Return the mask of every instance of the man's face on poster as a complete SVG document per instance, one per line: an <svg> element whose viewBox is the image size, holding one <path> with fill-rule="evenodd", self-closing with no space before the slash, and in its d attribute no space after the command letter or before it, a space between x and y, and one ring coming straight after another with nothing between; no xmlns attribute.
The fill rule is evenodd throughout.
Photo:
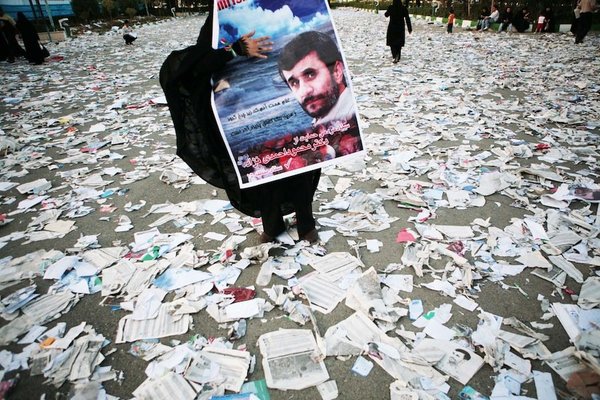
<svg viewBox="0 0 600 400"><path fill-rule="evenodd" d="M461 364L466 360L470 359L470 355L464 350L460 349L454 349L451 353L448 358L448 363L452 365L457 365Z"/></svg>
<svg viewBox="0 0 600 400"><path fill-rule="evenodd" d="M333 107L337 102L340 95L340 86L343 82L343 66L341 61L336 61L331 70L318 56L317 51L312 51L299 61L295 65L291 70L283 70L282 73L288 85L307 114L314 118L319 118L325 116Z"/></svg>

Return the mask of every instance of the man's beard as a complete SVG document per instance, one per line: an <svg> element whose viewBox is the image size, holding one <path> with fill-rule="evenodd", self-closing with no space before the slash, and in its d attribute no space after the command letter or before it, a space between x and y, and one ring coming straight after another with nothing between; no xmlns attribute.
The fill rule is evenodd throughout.
<svg viewBox="0 0 600 400"><path fill-rule="evenodd" d="M332 76L332 85L326 93L314 96L310 96L304 99L301 105L305 112L309 115L314 118L320 118L324 116L334 107L338 100L339 96L339 86ZM310 111L307 104L315 100L324 101L324 105L316 110Z"/></svg>

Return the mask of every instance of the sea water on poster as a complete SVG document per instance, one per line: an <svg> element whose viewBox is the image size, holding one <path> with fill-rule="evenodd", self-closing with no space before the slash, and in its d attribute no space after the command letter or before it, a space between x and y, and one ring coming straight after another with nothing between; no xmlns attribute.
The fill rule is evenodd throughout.
<svg viewBox="0 0 600 400"><path fill-rule="evenodd" d="M326 0L215 0L214 39L213 47L223 47L238 40L244 34L255 30L254 38L269 36L274 48L265 59L236 57L226 65L225 69L213 76L213 105L221 131L233 161L242 188L254 186L325 166L348 157L364 154L362 135L359 128L356 106L345 61L343 65L346 85L346 97L350 96L351 112L344 118L319 124L305 112L294 94L279 74L277 60L282 48L292 39L303 32L313 30L328 34L341 50Z"/></svg>

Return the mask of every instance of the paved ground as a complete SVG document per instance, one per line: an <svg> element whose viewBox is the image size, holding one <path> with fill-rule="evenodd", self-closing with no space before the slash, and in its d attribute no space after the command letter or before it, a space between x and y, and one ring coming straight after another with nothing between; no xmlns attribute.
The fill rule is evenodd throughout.
<svg viewBox="0 0 600 400"><path fill-rule="evenodd" d="M360 257L365 265L383 271L388 265L400 263L405 245L395 241L402 228L416 229L411 221L423 209L431 210L429 225L470 225L476 218L489 219L491 226L507 233L528 215L551 231L540 195L552 193L561 183L550 180L522 179L502 192L484 196L469 196L460 207L427 195L427 181L442 193L477 185L482 173L498 170L517 176L518 168L548 166L568 183L596 184L600 86L599 37L591 35L583 45L576 47L570 35L532 35L458 32L448 36L442 27L416 22L400 63L394 66L384 44L386 22L384 16L352 10L334 10L334 17L351 73L369 154L363 167L341 166L352 180L351 189L375 195L393 221L387 230L343 235L340 231L323 246L327 252L349 252ZM186 202L209 198L225 199L223 192L199 183L182 188L160 181L161 173L177 166L174 134L167 108L147 103L161 94L157 73L168 52L193 43L204 16L179 18L138 28L139 40L131 47L124 47L120 35L84 36L50 48L51 54L63 57L36 68L21 63L0 65L2 78L0 127L6 135L17 138L22 150L3 156L0 181L23 183L44 177L53 184L48 199L28 212L10 215L26 197L14 188L2 193L0 211L13 221L0 227L2 264L40 249L68 251L81 235L97 235L100 247L131 244L135 232L146 230L159 216L144 216L153 204ZM474 286L463 291L489 313L526 322L542 320L541 295L552 302L575 303L568 293L578 293L581 285L568 276L564 291L530 273L530 268L512 276L491 265L518 265L514 258L522 248L539 249L542 243L524 230L522 239L512 236L503 252L490 240L492 229L480 227L475 238L461 240L467 258L477 266ZM356 356L344 360L328 357L325 362L344 399L387 399L393 378L377 365L366 378L350 372ZM113 343L118 320L130 312L103 305L100 293L83 296L74 307L46 327L64 321L68 329L84 321ZM128 353L131 344L109 344L102 352L108 355L102 364L123 372L123 380L103 382L107 393L125 399L144 381L147 362ZM60 220L75 221L76 229L60 238L28 242L29 224L44 208L75 209L82 204L92 207L92 213L75 219L64 216ZM421 299L427 312L453 300L421 285L436 278L451 278L454 270L446 257L430 258L423 277L414 276L415 291L399 293L405 305L409 299ZM261 318L249 319L247 335L234 343L235 349L244 344L258 361L249 381L264 378L256 341L261 334L283 328L299 327L276 308ZM79 179L65 176L67 171L84 167L97 173L110 166L123 169L117 176L102 175L111 182L98 187L105 195L83 199L75 190L84 186ZM11 398L28 399L69 393L70 383L55 388L24 370ZM228 332L203 311L193 315L193 327L185 335L161 339L166 345L189 340L194 334L209 338L224 337ZM189 230L195 250L212 254L221 243L204 239L205 232L230 234L222 223L211 224L212 216L205 215ZM468 337L479 325L478 311L470 312L453 304L452 318L445 324ZM569 338L557 318L551 319L553 326L539 331L550 337L544 343L552 353L569 347ZM468 384L489 396L498 372L486 364ZM320 333L354 312L342 303L330 315L315 314ZM582 218L593 224L598 205L573 200L561 213L581 210ZM271 399L319 399L315 387L296 392L270 391ZM0 291L2 298L34 281L42 294L55 282L37 277ZM331 211L322 208L338 195L333 189L318 193L314 209L321 216L331 216ZM124 139L105 146L93 157L80 149L108 136ZM259 266L244 270L234 286L254 285ZM134 228L126 232L115 232L121 214L129 217ZM412 194L428 206L409 206L396 193ZM584 279L597 273L593 263L578 263ZM364 245L369 238L383 242L379 252L370 253ZM258 235L251 231L238 250L258 244ZM463 385L449 378L450 398L455 398ZM536 397L532 379L522 386L524 396ZM161 233L182 232L174 223L159 226ZM127 212L124 205L145 200L142 210ZM590 257L598 256L597 240L587 239ZM405 316L396 327L419 332ZM549 366L532 359L532 369L550 372ZM19 354L23 346L12 343L3 349ZM555 386L565 391L565 382L553 372ZM126 181L133 173L144 174L143 179ZM414 275L414 270L406 266L401 273ZM284 280L275 277L271 283L285 284ZM328 175L335 184L341 177ZM575 144L588 150L574 151ZM479 155L490 150L489 158ZM321 225L320 232L332 229Z"/></svg>

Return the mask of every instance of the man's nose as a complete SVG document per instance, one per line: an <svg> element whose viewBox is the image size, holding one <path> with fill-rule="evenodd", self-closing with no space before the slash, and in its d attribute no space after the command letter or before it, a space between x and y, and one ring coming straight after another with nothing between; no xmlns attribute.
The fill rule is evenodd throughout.
<svg viewBox="0 0 600 400"><path fill-rule="evenodd" d="M298 92L301 98L303 99L311 95L313 91L311 85L304 81L300 81Z"/></svg>

